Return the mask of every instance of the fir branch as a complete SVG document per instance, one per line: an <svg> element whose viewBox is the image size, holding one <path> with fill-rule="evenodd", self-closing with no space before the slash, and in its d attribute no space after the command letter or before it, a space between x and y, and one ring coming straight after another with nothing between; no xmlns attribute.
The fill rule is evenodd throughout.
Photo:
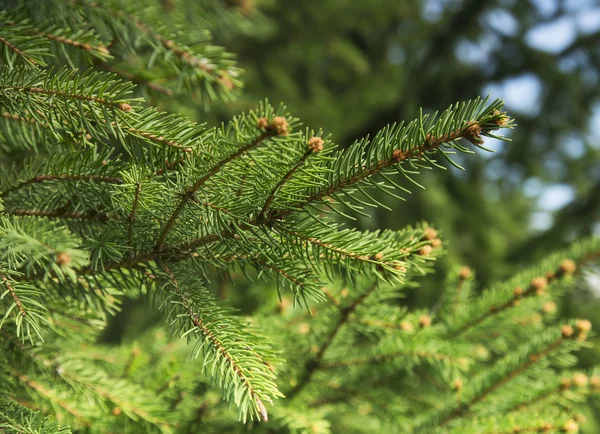
<svg viewBox="0 0 600 434"><path fill-rule="evenodd" d="M122 77L136 84L144 86L157 92L163 94L167 96L173 96L174 92L172 89L162 86L156 82L147 79L142 76L133 74L123 70L119 69L114 66L107 63L100 63L98 67L108 72L110 72Z"/></svg>
<svg viewBox="0 0 600 434"><path fill-rule="evenodd" d="M387 362L398 358L407 357L414 357L427 360L429 359L436 361L449 362L457 364L465 363L463 358L456 358L446 354L432 352L410 351L400 351L388 354L379 354L374 356L344 360L331 360L323 361L320 365L322 369L335 369L361 365L367 365Z"/></svg>
<svg viewBox="0 0 600 434"><path fill-rule="evenodd" d="M194 150L190 147L184 146L180 144L173 140L166 139L165 137L161 136L151 133L139 130L132 127L128 127L127 131L134 135L137 135L152 142L165 145L171 147L175 148L184 152L189 153Z"/></svg>
<svg viewBox="0 0 600 434"><path fill-rule="evenodd" d="M319 348L317 354L306 362L302 370L302 373L295 387L285 395L291 400L296 396L308 385L316 371L322 368L323 358L326 352L333 342L352 314L364 300L376 290L377 285L373 284L358 297L347 307L340 309L340 317Z"/></svg>
<svg viewBox="0 0 600 434"><path fill-rule="evenodd" d="M215 359L215 363L219 364L219 357L223 360L227 366L227 371L232 372L235 378L242 383L253 403L252 407L261 420L268 421L268 414L261 397L268 398L264 393L261 394L255 387L252 378L257 379L256 374L249 374L248 369L242 366L236 356L232 355L231 350L214 332L194 308L192 303L184 292L180 286L179 282L169 267L163 263L160 263L160 267L166 272L169 277L174 292L178 297L182 307L186 312L192 324L205 340L209 342L212 348L219 356ZM271 366L250 349L254 356L259 358L260 362L267 367ZM236 403L241 406L241 396L236 392ZM241 409L245 417L247 409L242 406ZM244 344L246 348L250 344Z"/></svg>
<svg viewBox="0 0 600 434"><path fill-rule="evenodd" d="M168 219L158 238L154 251L160 251L169 233L173 228L178 218L185 206L195 195L200 188L213 176L220 171L223 166L255 148L261 145L267 139L277 134L277 130L269 129L261 134L249 143L241 147L235 152L220 161L215 165L204 175L200 178L190 187L185 192L182 198Z"/></svg>
<svg viewBox="0 0 600 434"><path fill-rule="evenodd" d="M22 216L28 216L45 217L63 219L86 220L97 221L102 223L106 223L110 220L115 218L115 216L111 216L107 214L99 212L95 210L90 210L82 212L59 209L54 210L36 209L25 209L15 208L13 209L8 209L4 211L7 215Z"/></svg>
<svg viewBox="0 0 600 434"><path fill-rule="evenodd" d="M0 43L4 44L7 47L12 51L23 58L28 63L32 65L36 65L39 63L31 56L30 56L26 53L13 44L8 40L2 37L0 37Z"/></svg>
<svg viewBox="0 0 600 434"><path fill-rule="evenodd" d="M0 193L0 197L4 197L13 192L29 185L51 181L61 180L70 181L89 181L112 184L123 184L123 179L116 177L107 177L99 175L89 174L49 174L47 175L38 175L28 180L24 181L5 190Z"/></svg>
<svg viewBox="0 0 600 434"><path fill-rule="evenodd" d="M17 296L15 291L7 277L4 274L0 273L0 277L2 280L8 291L11 295L22 317L26 317L28 315L27 314L21 303L21 302Z"/></svg>
<svg viewBox="0 0 600 434"><path fill-rule="evenodd" d="M494 382L489 386L478 393L465 404L451 412L439 422L439 426L445 426L455 419L461 417L475 405L483 401L491 394L504 385L523 373L528 369L536 364L556 350L567 341L571 340L574 336L571 330L571 334L565 332L564 326L563 331L557 339L549 344L540 351L527 357L526 361L510 371L498 381Z"/></svg>
<svg viewBox="0 0 600 434"><path fill-rule="evenodd" d="M16 92L18 93L36 95L34 94L44 95L49 97L53 96L57 96L68 99L93 102L108 107L118 109L124 112L128 112L131 111L131 105L125 102L112 101L112 100L95 96L49 88L38 86L25 86L0 84L0 90L7 92Z"/></svg>
<svg viewBox="0 0 600 434"><path fill-rule="evenodd" d="M268 210L274 200L276 195L283 186L294 174L306 161L313 153L313 149L308 149L301 157L297 163L285 174L272 190L266 200L261 210L258 215L257 221L260 222L265 221Z"/></svg>
<svg viewBox="0 0 600 434"><path fill-rule="evenodd" d="M362 170L347 178L342 177L340 180L317 192L311 195L303 201L295 205L300 209L310 204L321 200L325 197L329 196L352 185L356 184L381 172L388 168L399 165L401 163L408 160L426 158L426 153L437 150L443 145L457 140L462 138L473 140L474 136L474 131L478 131L477 136L483 131L489 130L489 121L481 121L475 120L469 122L465 125L450 132L437 136L430 134L424 138L422 143L408 150L395 149L392 154L391 158L380 160L371 166L365 166L361 168ZM283 211L277 215L279 219L293 211Z"/></svg>
<svg viewBox="0 0 600 434"><path fill-rule="evenodd" d="M31 379L26 375L20 373L15 370L10 370L11 374L16 377L20 381L35 391L41 396L58 406L69 413L84 425L87 426L91 425L90 421L85 418L76 408L59 397L43 385L36 381Z"/></svg>
<svg viewBox="0 0 600 434"><path fill-rule="evenodd" d="M489 307L488 311L479 316L471 319L455 330L451 334L452 337L460 336L490 318L500 314L509 309L517 305L515 301L536 295L540 292L545 290L546 286L555 280L569 277L574 270L570 268L572 261L566 260L568 262L563 262L555 272L549 272L544 275L548 277L539 276L532 279L528 287L524 291L519 287L514 288L513 293L513 297L508 300L500 306L493 305ZM568 264L566 269L563 264ZM571 266L575 268L575 263Z"/></svg>
<svg viewBox="0 0 600 434"><path fill-rule="evenodd" d="M142 185L139 181L136 184L133 203L132 208L129 214L128 219L128 245L133 248L134 230L134 226L136 219L136 214L141 192Z"/></svg>
<svg viewBox="0 0 600 434"><path fill-rule="evenodd" d="M0 433L25 433L64 434L71 434L70 428L60 424L50 416L46 416L36 410L33 404L22 400L16 397L9 397L15 402L19 404L11 404L3 406L0 410Z"/></svg>

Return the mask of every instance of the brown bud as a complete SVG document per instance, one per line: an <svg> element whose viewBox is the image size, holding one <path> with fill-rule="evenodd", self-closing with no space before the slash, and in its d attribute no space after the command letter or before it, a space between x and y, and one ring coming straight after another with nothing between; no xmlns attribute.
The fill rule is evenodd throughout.
<svg viewBox="0 0 600 434"><path fill-rule="evenodd" d="M565 274L567 275L571 274L575 271L577 267L575 262L574 261L569 259L564 259L561 263L559 267L559 271L561 274Z"/></svg>
<svg viewBox="0 0 600 434"><path fill-rule="evenodd" d="M430 326L432 321L431 317L428 315L424 315L419 318L419 323L420 327L425 328Z"/></svg>
<svg viewBox="0 0 600 434"><path fill-rule="evenodd" d="M568 337L572 336L574 332L573 327L567 324L564 324L561 328L561 333L563 337Z"/></svg>
<svg viewBox="0 0 600 434"><path fill-rule="evenodd" d="M544 313L551 314L556 312L557 308L556 303L555 303L551 301L544 303L544 305L542 306L542 310Z"/></svg>
<svg viewBox="0 0 600 434"><path fill-rule="evenodd" d="M317 153L322 151L324 147L324 142L322 138L320 137L313 137L308 140L307 144L308 148L312 150L313 153Z"/></svg>
<svg viewBox="0 0 600 434"><path fill-rule="evenodd" d="M130 104L126 103L120 103L117 107L123 111L127 112L131 111L132 107Z"/></svg>
<svg viewBox="0 0 600 434"><path fill-rule="evenodd" d="M268 119L264 117L261 117L257 119L257 127L260 129L264 129L268 128L269 124Z"/></svg>
<svg viewBox="0 0 600 434"><path fill-rule="evenodd" d="M437 238L437 232L434 228L428 227L424 230L423 239L426 240L430 240L430 241Z"/></svg>
<svg viewBox="0 0 600 434"><path fill-rule="evenodd" d="M460 270L459 275L460 279L464 280L469 278L472 274L472 272L470 268L466 266L463 266Z"/></svg>
<svg viewBox="0 0 600 434"><path fill-rule="evenodd" d="M411 323L407 321L402 321L400 324L400 329L405 332L410 332L414 331L414 327L413 327L412 323Z"/></svg>
<svg viewBox="0 0 600 434"><path fill-rule="evenodd" d="M560 380L560 388L564 390L570 388L572 383L570 378L566 377Z"/></svg>
<svg viewBox="0 0 600 434"><path fill-rule="evenodd" d="M530 284L533 289L539 294L539 291L544 289L547 285L547 279L544 277L539 277L533 278Z"/></svg>
<svg viewBox="0 0 600 434"><path fill-rule="evenodd" d="M582 373L577 373L572 376L573 383L574 385L578 387L584 387L588 385L589 378L584 374Z"/></svg>
<svg viewBox="0 0 600 434"><path fill-rule="evenodd" d="M277 134L281 135L285 135L288 133L289 125L286 118L282 116L277 116L273 118L273 125L276 130Z"/></svg>
<svg viewBox="0 0 600 434"><path fill-rule="evenodd" d="M568 420L563 426L563 430L566 432L579 432L579 425L573 420Z"/></svg>
<svg viewBox="0 0 600 434"><path fill-rule="evenodd" d="M71 260L71 255L65 252L61 252L56 254L56 263L61 266L66 266L70 264Z"/></svg>
<svg viewBox="0 0 600 434"><path fill-rule="evenodd" d="M419 254L422 256L429 256L431 253L433 249L431 245L425 245L419 250Z"/></svg>
<svg viewBox="0 0 600 434"><path fill-rule="evenodd" d="M438 238L435 239L431 241L431 246L435 248L441 246L442 244L442 240Z"/></svg>
<svg viewBox="0 0 600 434"><path fill-rule="evenodd" d="M298 332L302 334L307 334L309 333L311 328L309 324L305 322L304 323L300 323L297 328Z"/></svg>
<svg viewBox="0 0 600 434"><path fill-rule="evenodd" d="M476 123L471 125L465 130L463 134L464 138L468 140L472 143L476 145L479 145L483 143L483 139L481 137L482 127L478 124Z"/></svg>
<svg viewBox="0 0 600 434"><path fill-rule="evenodd" d="M453 384L453 388L457 390L457 391L461 391L464 385L463 380L459 378L458 378L454 380Z"/></svg>
<svg viewBox="0 0 600 434"><path fill-rule="evenodd" d="M589 382L592 389L596 391L596 390L600 390L600 376L596 375L589 377Z"/></svg>
<svg viewBox="0 0 600 434"><path fill-rule="evenodd" d="M121 408L116 406L112 408L112 414L115 416L119 416L122 412Z"/></svg>
<svg viewBox="0 0 600 434"><path fill-rule="evenodd" d="M496 120L496 124L501 127L507 126L510 118L507 116L501 114L500 112L501 116Z"/></svg>
<svg viewBox="0 0 600 434"><path fill-rule="evenodd" d="M381 261L382 260L384 256L383 253L380 252L374 255L374 259L377 261Z"/></svg>
<svg viewBox="0 0 600 434"><path fill-rule="evenodd" d="M520 287L516 287L513 291L514 295L517 297L521 296L523 293L523 289Z"/></svg>
<svg viewBox="0 0 600 434"><path fill-rule="evenodd" d="M407 270L408 269L404 266L400 265L396 265L395 264L394 269L402 273L405 273Z"/></svg>
<svg viewBox="0 0 600 434"><path fill-rule="evenodd" d="M575 322L575 326L579 332L587 332L592 329L592 324L589 320L585 319L580 319Z"/></svg>

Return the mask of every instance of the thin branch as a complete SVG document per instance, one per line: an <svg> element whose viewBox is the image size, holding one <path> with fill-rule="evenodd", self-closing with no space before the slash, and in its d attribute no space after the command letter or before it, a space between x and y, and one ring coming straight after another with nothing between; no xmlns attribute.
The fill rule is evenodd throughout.
<svg viewBox="0 0 600 434"><path fill-rule="evenodd" d="M466 323L455 331L451 333L451 337L456 337L464 333L480 324L487 319L499 314L515 306L515 301L535 295L540 288L539 283L537 282L542 282L542 289L552 280L561 278L570 275L566 272L561 267L554 273L550 273L546 274L551 278L542 277L542 276L533 279L528 287L525 291L520 290L520 288L515 288L513 291L513 297L500 306L491 306L488 311L487 311L478 317Z"/></svg>
<svg viewBox="0 0 600 434"><path fill-rule="evenodd" d="M50 96L58 96L78 100L95 102L101 105L107 106L112 108L116 108L125 112L130 112L132 108L128 103L120 103L101 98L73 93L64 92L56 90L41 88L43 87L14 86L4 85L0 85L0 90L13 90L27 94L38 94Z"/></svg>
<svg viewBox="0 0 600 434"><path fill-rule="evenodd" d="M333 369L361 365L386 362L401 357L416 357L426 359L443 360L453 362L459 362L459 359L453 357L445 354L413 351L406 351L404 352L396 352L388 354L382 354L368 357L346 360L341 360L325 361L320 365L322 369Z"/></svg>
<svg viewBox="0 0 600 434"><path fill-rule="evenodd" d="M462 128L443 135L439 137L428 137L423 144L407 151L402 151L398 150L394 151L392 158L380 161L372 167L354 175L347 179L341 180L325 189L312 195L298 205L298 208L302 208L311 203L320 200L324 197L328 196L346 187L357 183L365 179L375 175L387 168L391 167L411 158L418 158L422 157L424 153L435 150L445 143L449 142L470 136L471 127L481 124L477 121L473 121L468 123ZM285 212L282 214L287 214L290 212ZM280 213L279 218L282 218Z"/></svg>
<svg viewBox="0 0 600 434"><path fill-rule="evenodd" d="M476 396L463 406L454 410L440 422L440 426L445 426L451 421L458 417L460 417L468 410L478 403L483 401L491 394L499 388L513 379L538 362L544 357L556 349L568 339L562 335L561 335L559 339L541 351L528 357L527 361L499 381L491 385Z"/></svg>
<svg viewBox="0 0 600 434"><path fill-rule="evenodd" d="M123 184L123 179L116 177L107 177L99 175L87 174L59 174L55 175L38 175L28 180L11 187L0 193L0 197L4 197L10 193L26 186L33 184L49 181L61 180L72 181L90 181L102 183L117 184Z"/></svg>
<svg viewBox="0 0 600 434"><path fill-rule="evenodd" d="M88 220L93 220L105 223L109 221L113 217L104 213L100 213L94 210L90 210L86 212L81 212L58 210L25 209L17 209L5 210L5 214L19 216L30 216L47 217L65 219Z"/></svg>
<svg viewBox="0 0 600 434"><path fill-rule="evenodd" d="M168 220L161 233L155 246L154 251L158 251L162 249L165 240L169 233L173 228L178 218L185 206L201 187L225 165L235 159L255 148L259 146L262 142L275 134L274 130L267 130L259 135L256 139L244 146L243 146L233 153L219 162L203 176L197 180L195 184L186 190L182 198Z"/></svg>
<svg viewBox="0 0 600 434"><path fill-rule="evenodd" d="M307 361L303 369L303 373L296 385L286 396L291 399L297 395L307 386L315 372L322 367L323 358L328 348L329 348L340 331L347 322L351 314L356 311L357 307L371 294L375 291L378 285L374 284L370 287L347 307L340 310L341 315L315 356Z"/></svg>
<svg viewBox="0 0 600 434"><path fill-rule="evenodd" d="M131 127L126 130L134 135L138 135L153 142L166 145L180 150L184 152L189 153L194 150L190 147L184 146L172 140L168 140L162 136L158 136L155 134L143 131Z"/></svg>
<svg viewBox="0 0 600 434"><path fill-rule="evenodd" d="M203 322L199 315L195 312L186 296L180 288L179 283L172 272L169 267L162 263L161 266L169 276L176 293L181 301L183 308L187 311L193 325L200 330L203 335L210 341L215 349L226 359L238 378L244 383L257 406L261 417L264 422L268 421L268 415L265 407L258 395L254 390L250 381L237 362L222 343Z"/></svg>
<svg viewBox="0 0 600 434"><path fill-rule="evenodd" d="M12 51L18 55L22 57L29 63L33 65L37 65L37 63L33 58L6 39L1 37L0 38L0 42L2 43Z"/></svg>
<svg viewBox="0 0 600 434"><path fill-rule="evenodd" d="M90 422L85 419L82 414L77 411L74 407L62 400L57 397L49 390L39 383L20 373L16 371L10 370L11 374L17 378L22 382L34 390L39 394L50 401L55 403L76 418L81 421L87 426L90 426Z"/></svg>
<svg viewBox="0 0 600 434"><path fill-rule="evenodd" d="M134 224L136 220L137 207L138 207L141 190L141 183L137 181L136 186L135 193L131 211L128 217L128 245L133 249L134 228Z"/></svg>
<svg viewBox="0 0 600 434"><path fill-rule="evenodd" d="M34 29L31 33L39 35L47 39L71 46L78 49L88 52L96 51L106 56L111 56L106 46L100 45L95 46L87 43L82 43L78 41L56 35L42 32Z"/></svg>
<svg viewBox="0 0 600 434"><path fill-rule="evenodd" d="M174 91L138 75L135 75L123 70L114 67L114 66L107 63L99 63L98 66L106 71L114 73L136 84L144 86L165 95L170 96L174 95Z"/></svg>
<svg viewBox="0 0 600 434"><path fill-rule="evenodd" d="M4 274L0 273L0 277L2 280L14 301L22 317L26 317L27 315L19 299L16 294L16 293L9 280Z"/></svg>
<svg viewBox="0 0 600 434"><path fill-rule="evenodd" d="M272 190L264 204L258 216L258 221L264 221L266 218L267 212L275 198L275 196L283 186L293 175L305 162L308 158L313 152L313 149L308 149L302 156L299 160L285 175L277 184Z"/></svg>

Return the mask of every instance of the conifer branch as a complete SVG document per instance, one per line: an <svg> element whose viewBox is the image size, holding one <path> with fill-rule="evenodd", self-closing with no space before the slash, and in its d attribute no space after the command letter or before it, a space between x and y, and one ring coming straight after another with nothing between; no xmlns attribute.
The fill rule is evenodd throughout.
<svg viewBox="0 0 600 434"><path fill-rule="evenodd" d="M331 360L323 361L320 365L322 369L335 369L353 366L383 363L399 358L406 357L415 357L423 359L429 359L437 361L443 361L461 364L462 362L461 358L456 358L446 354L432 352L410 351L400 351L388 354L381 354L368 357L344 360Z"/></svg>
<svg viewBox="0 0 600 434"><path fill-rule="evenodd" d="M138 207L141 191L141 183L137 181L136 185L132 207L128 217L128 245L133 248L134 230L134 224L136 220L137 207Z"/></svg>
<svg viewBox="0 0 600 434"><path fill-rule="evenodd" d="M297 163L285 174L272 190L266 200L258 216L257 221L260 222L266 219L267 212L272 203L275 199L276 195L283 186L294 174L305 162L308 158L313 152L313 149L308 149L301 157Z"/></svg>
<svg viewBox="0 0 600 434"><path fill-rule="evenodd" d="M480 392L466 404L458 408L453 411L440 421L440 426L445 426L453 420L461 416L478 403L483 401L492 393L534 365L561 346L564 342L568 340L573 336L563 332L558 339L551 343L542 350L529 356L524 363L512 370L499 381L495 382Z"/></svg>
<svg viewBox="0 0 600 434"><path fill-rule="evenodd" d="M22 317L26 317L28 315L27 314L20 300L17 296L15 290L12 286L8 278L2 273L0 273L0 278L1 278L4 285L7 289L14 301L14 302L18 309Z"/></svg>
<svg viewBox="0 0 600 434"><path fill-rule="evenodd" d="M105 223L115 217L104 213L99 212L95 210L90 210L83 212L71 211L67 211L60 209L53 210L35 209L25 209L16 208L12 209L8 209L4 211L7 215L24 216L32 216L64 219L87 220L97 221L103 223Z"/></svg>
<svg viewBox="0 0 600 434"><path fill-rule="evenodd" d="M84 416L71 405L58 397L50 390L38 382L29 378L29 377L14 370L10 370L11 374L43 397L54 403L80 421L86 426L90 426L91 424Z"/></svg>
<svg viewBox="0 0 600 434"><path fill-rule="evenodd" d="M363 170L347 178L342 178L335 183L311 195L303 201L296 204L295 207L301 209L310 204L321 200L326 197L357 183L374 176L386 169L408 160L424 158L425 154L435 150L443 145L457 140L463 138L473 141L475 138L479 139L481 132L488 128L483 122L477 121L470 121L463 127L437 137L430 134L426 137L422 143L410 149L405 151L398 149L394 150L391 158L378 161L377 163L370 167L363 167ZM279 212L277 217L282 218L286 215L291 214L292 210Z"/></svg>
<svg viewBox="0 0 600 434"><path fill-rule="evenodd" d="M106 46L101 44L95 45L85 42L81 42L73 39L48 32L43 32L35 29L32 33L39 35L47 39L58 43L67 45L86 52L93 55L95 54L100 55L104 58L110 57L110 53Z"/></svg>
<svg viewBox="0 0 600 434"><path fill-rule="evenodd" d="M190 147L182 145L173 140L169 140L162 136L139 130L129 126L128 131L129 132L134 135L138 135L146 139L155 143L161 144L178 149L184 152L189 153L194 150Z"/></svg>
<svg viewBox="0 0 600 434"><path fill-rule="evenodd" d="M287 395L288 399L292 399L300 393L308 384L317 370L322 368L323 358L326 352L350 317L364 300L376 290L378 284L373 284L364 292L358 297L348 306L340 310L340 316L338 320L330 331L325 340L321 345L317 353L313 358L309 359L302 369L302 373L296 385Z"/></svg>
<svg viewBox="0 0 600 434"><path fill-rule="evenodd" d="M2 37L0 37L0 43L4 44L7 47L12 51L23 58L28 63L32 65L37 65L38 63L34 58L30 56L26 53L13 44L8 40Z"/></svg>
<svg viewBox="0 0 600 434"><path fill-rule="evenodd" d="M570 276L574 271L576 266L574 262L570 260L564 260L556 272L545 273L547 277L539 276L531 280L529 285L525 291L520 286L513 289L513 297L499 306L491 306L486 313L474 318L451 333L453 337L459 336L464 333L477 326L486 320L507 310L517 305L515 301L543 293L546 286L554 280Z"/></svg>
<svg viewBox="0 0 600 434"><path fill-rule="evenodd" d="M28 180L22 182L7 189L0 193L0 197L4 197L13 192L29 185L51 181L61 180L70 181L89 181L112 184L123 184L123 179L116 177L107 177L99 175L87 174L57 174L55 175L38 175Z"/></svg>
<svg viewBox="0 0 600 434"><path fill-rule="evenodd" d="M178 281L169 267L163 263L160 263L161 268L167 273L175 293L181 301L181 305L188 315L191 322L203 337L209 341L212 347L226 362L230 369L234 374L244 385L255 406L259 416L264 422L268 422L268 413L258 393L254 388L251 378L247 375L246 370L242 368L236 359L230 352L226 345L215 335L205 323L198 312L195 311L192 304L186 295L181 289ZM267 362L261 361L267 366Z"/></svg>
<svg viewBox="0 0 600 434"><path fill-rule="evenodd" d="M19 93L35 95L35 94L44 95L49 97L53 96L57 96L68 99L93 102L108 107L120 110L124 112L130 112L132 108L131 105L125 102L118 102L109 100L109 99L76 93L41 87L24 86L0 84L0 90L7 91L11 91Z"/></svg>
<svg viewBox="0 0 600 434"><path fill-rule="evenodd" d="M185 193L166 223L158 238L154 251L160 251L169 233L173 228L179 216L182 212L188 202L193 199L198 190L213 176L220 171L223 166L255 148L261 145L263 141L277 134L276 130L270 129L261 134L249 143L241 147L235 152L220 161L215 165L204 175L195 182L190 188L186 189Z"/></svg>

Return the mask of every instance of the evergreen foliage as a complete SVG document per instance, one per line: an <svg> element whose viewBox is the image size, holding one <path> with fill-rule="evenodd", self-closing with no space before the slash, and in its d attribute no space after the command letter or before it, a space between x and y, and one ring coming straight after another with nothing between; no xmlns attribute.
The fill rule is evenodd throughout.
<svg viewBox="0 0 600 434"><path fill-rule="evenodd" d="M331 432L577 432L579 408L600 390L599 374L574 370L576 351L588 345L591 323L581 318L566 322L554 315L557 300L582 279L582 271L600 257L599 239L584 239L480 293L473 273L466 267L451 273L440 292L440 303L429 311L402 307L403 292L419 286L419 277L433 272L434 260L445 251L437 231L425 222L394 231L358 231L348 221L376 207L389 208L382 195L401 200L417 186L420 172L459 165L454 159L484 149L484 140L514 126L498 100L477 99L452 105L441 113L420 114L410 123L393 124L340 150L324 133L306 128L283 107L264 102L218 127L199 125L183 114L170 113L164 97L188 96L204 105L232 99L241 73L230 54L212 44L206 32L222 20L232 27L242 13L205 0L190 8L206 12L202 29L175 26L186 17L181 13L162 19L163 10L175 7L173 2L1 1L0 140L0 382L0 432L243 432L250 427L260 432L326 433ZM144 300L162 319L134 341L111 347L101 340L113 317L128 299ZM252 282L246 289L258 303L242 315L211 290L211 283L227 280Z"/></svg>

